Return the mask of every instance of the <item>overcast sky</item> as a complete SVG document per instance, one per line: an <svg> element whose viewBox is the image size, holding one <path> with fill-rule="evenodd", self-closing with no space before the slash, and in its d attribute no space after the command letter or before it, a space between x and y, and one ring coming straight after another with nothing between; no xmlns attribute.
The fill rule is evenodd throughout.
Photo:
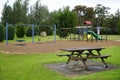
<svg viewBox="0 0 120 80"><path fill-rule="evenodd" d="M110 13L115 13L117 9L120 9L120 0L41 0L41 4L44 5L46 5L48 8L50 12L55 10L59 10L59 8L62 8L68 6L69 6L71 10L72 8L73 10L74 6L79 5L84 5L88 7L95 7L97 3L98 4L102 4L103 6L110 7L111 8ZM7 0L0 0L0 16L1 18L1 14L3 7ZM36 4L34 3L38 0L29 0L29 2L30 6L34 4ZM15 0L8 0L10 5L14 5L13 4Z"/></svg>

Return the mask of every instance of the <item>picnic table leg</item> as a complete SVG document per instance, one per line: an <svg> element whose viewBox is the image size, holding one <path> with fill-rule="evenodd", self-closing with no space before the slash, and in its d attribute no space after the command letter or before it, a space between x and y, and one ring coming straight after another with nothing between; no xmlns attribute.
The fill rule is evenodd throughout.
<svg viewBox="0 0 120 80"><path fill-rule="evenodd" d="M68 60L67 60L66 64L69 64L71 58L72 57L68 56Z"/></svg>
<svg viewBox="0 0 120 80"><path fill-rule="evenodd" d="M85 70L88 70L87 64L86 63L87 59L86 59L82 60L82 61L85 67ZM84 58L82 56L82 54L84 51L84 50L80 52L79 53L80 58Z"/></svg>
<svg viewBox="0 0 120 80"><path fill-rule="evenodd" d="M85 70L89 70L88 69L86 62L85 61L87 60L82 60L83 63L85 67Z"/></svg>
<svg viewBox="0 0 120 80"><path fill-rule="evenodd" d="M107 64L104 59L105 58L101 58L101 59L103 63L105 68L108 68Z"/></svg>

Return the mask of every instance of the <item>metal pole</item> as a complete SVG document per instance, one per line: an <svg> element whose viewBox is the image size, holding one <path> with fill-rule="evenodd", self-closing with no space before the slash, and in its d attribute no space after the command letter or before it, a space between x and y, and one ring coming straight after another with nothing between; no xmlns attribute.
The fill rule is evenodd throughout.
<svg viewBox="0 0 120 80"><path fill-rule="evenodd" d="M32 24L32 44L34 44L34 24Z"/></svg>
<svg viewBox="0 0 120 80"><path fill-rule="evenodd" d="M6 21L6 46L8 46L8 23Z"/></svg>
<svg viewBox="0 0 120 80"><path fill-rule="evenodd" d="M54 42L56 42L56 23L54 26Z"/></svg>

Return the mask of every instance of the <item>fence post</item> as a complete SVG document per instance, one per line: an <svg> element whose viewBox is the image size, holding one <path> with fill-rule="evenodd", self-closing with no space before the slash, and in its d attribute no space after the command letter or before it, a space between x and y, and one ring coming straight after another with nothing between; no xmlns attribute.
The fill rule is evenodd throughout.
<svg viewBox="0 0 120 80"><path fill-rule="evenodd" d="M32 24L32 44L34 44L34 24Z"/></svg>
<svg viewBox="0 0 120 80"><path fill-rule="evenodd" d="M6 21L6 46L8 46L8 23Z"/></svg>
<svg viewBox="0 0 120 80"><path fill-rule="evenodd" d="M56 42L56 23L54 26L54 42Z"/></svg>

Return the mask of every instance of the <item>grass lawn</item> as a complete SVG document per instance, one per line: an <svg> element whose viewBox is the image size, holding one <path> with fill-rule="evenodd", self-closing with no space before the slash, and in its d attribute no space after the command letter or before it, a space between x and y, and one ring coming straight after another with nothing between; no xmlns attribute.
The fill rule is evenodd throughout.
<svg viewBox="0 0 120 80"><path fill-rule="evenodd" d="M118 69L107 71L100 72L88 75L81 76L77 76L72 78L66 77L53 71L48 69L44 67L44 64L58 62L65 62L66 60L66 58L64 57L59 57L55 55L61 52L56 52L58 53L42 54L8 54L0 53L0 80L120 80L120 68ZM107 63L112 64L119 66L120 66L120 46L118 47L117 47L108 48L102 51L102 53L112 54L110 55L113 56L107 59Z"/></svg>
<svg viewBox="0 0 120 80"><path fill-rule="evenodd" d="M34 42L38 42L38 39L40 39L40 42L50 41L54 41L54 36L48 36L44 37L36 36L34 38ZM12 42L16 42L16 40L23 39L27 41L25 42L32 42L32 37L26 37L26 36L23 38L17 38L16 36L14 40L9 40L10 44ZM120 40L120 35L109 35L107 36L108 40ZM60 40L59 36L56 36L56 40ZM103 35L103 38L106 38L106 35ZM78 36L79 35L75 35L77 39ZM72 35L71 35L72 37L74 36ZM63 40L63 39L62 38L62 40ZM5 43L5 40L4 41Z"/></svg>

